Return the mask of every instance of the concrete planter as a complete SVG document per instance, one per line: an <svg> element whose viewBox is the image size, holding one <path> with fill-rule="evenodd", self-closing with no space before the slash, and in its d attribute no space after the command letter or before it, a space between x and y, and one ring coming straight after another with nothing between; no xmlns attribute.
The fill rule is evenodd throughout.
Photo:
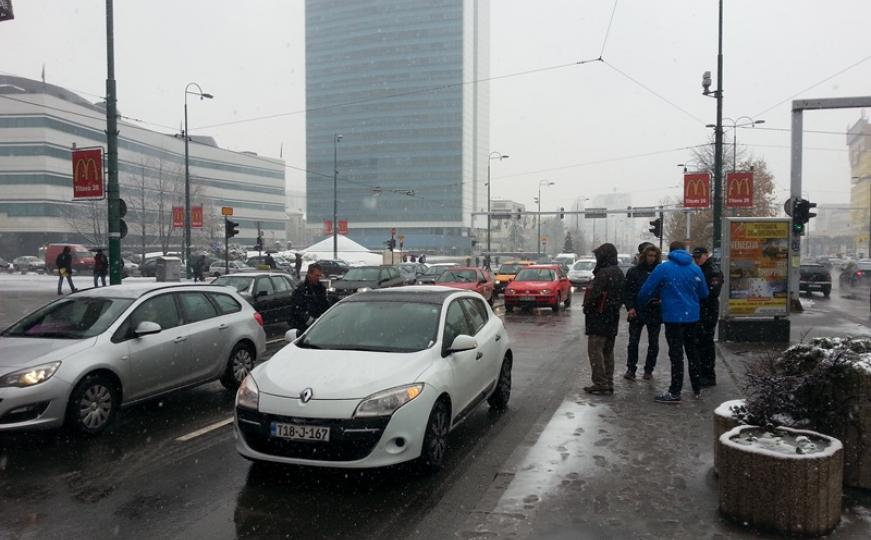
<svg viewBox="0 0 871 540"><path fill-rule="evenodd" d="M757 435L771 441L764 429L752 426L739 426L723 434L719 440L719 487L720 511L727 517L751 526L793 535L819 536L831 532L840 522L844 455L842 444L838 440L815 432L785 428L775 428L774 435L785 440L794 440L798 437L805 437L817 445L818 449L799 454L789 443L776 450L762 444L762 440L746 442L748 437Z"/></svg>
<svg viewBox="0 0 871 540"><path fill-rule="evenodd" d="M739 421L733 416L732 410L736 407L743 407L746 401L742 399L737 399L724 402L715 409L713 417L714 438L713 442L714 452L714 473L718 475L719 447L719 438L725 433L740 425Z"/></svg>
<svg viewBox="0 0 871 540"><path fill-rule="evenodd" d="M871 489L871 373L857 368L845 381L844 394L851 397L851 409L849 415L838 424L826 430L829 434L841 440L844 446L844 482L847 486Z"/></svg>

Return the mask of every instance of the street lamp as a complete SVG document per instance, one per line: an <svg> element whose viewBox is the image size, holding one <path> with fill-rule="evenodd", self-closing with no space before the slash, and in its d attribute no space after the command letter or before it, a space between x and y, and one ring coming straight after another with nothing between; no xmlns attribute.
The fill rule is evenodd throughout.
<svg viewBox="0 0 871 540"><path fill-rule="evenodd" d="M333 199L333 220L332 224L333 242L333 258L334 260L338 259L337 254L338 237L337 204L337 179L338 175L337 160L337 149L338 143L342 140L343 135L338 133L334 133L333 141L334 143L334 154Z"/></svg>
<svg viewBox="0 0 871 540"><path fill-rule="evenodd" d="M754 127L757 125L765 123L765 120L755 120L748 116L741 116L736 119L726 118L722 119L730 122L733 130L733 164L732 171L736 172L737 168L736 166L737 132L737 128L742 127ZM711 128L716 128L716 125L712 124L707 124L706 127ZM745 119L749 121L749 122L741 124L740 122Z"/></svg>
<svg viewBox="0 0 871 540"><path fill-rule="evenodd" d="M537 227L537 237L538 235L537 251L539 258L541 255L541 190L542 186L551 186L555 185L555 182L544 179L539 182L537 202L538 206Z"/></svg>
<svg viewBox="0 0 871 540"><path fill-rule="evenodd" d="M489 256L491 252L491 214L490 216L491 208L491 170L490 161L495 159L502 160L510 157L497 151L494 151L489 153L487 183L487 255Z"/></svg>
<svg viewBox="0 0 871 540"><path fill-rule="evenodd" d="M189 94L198 95L201 99L211 99L215 96L211 94L203 92L201 87L196 82L190 82L185 89L184 114L184 138L185 160L185 200L184 223L184 252L186 268L186 276L189 280L192 276L191 251L191 215L190 192L189 155L188 109L187 97ZM191 87L195 87L196 91L191 91Z"/></svg>

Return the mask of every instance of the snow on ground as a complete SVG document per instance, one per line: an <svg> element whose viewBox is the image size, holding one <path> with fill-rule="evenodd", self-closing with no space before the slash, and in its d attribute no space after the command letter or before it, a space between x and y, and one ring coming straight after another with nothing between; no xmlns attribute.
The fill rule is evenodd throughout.
<svg viewBox="0 0 871 540"><path fill-rule="evenodd" d="M26 274L0 274L0 292L5 291L47 291L56 290L58 280L57 276L33 273ZM93 287L93 277L90 275L81 275L77 276L73 276L73 282L77 288L82 289ZM156 278L131 277L124 279L124 283L143 283L154 282ZM65 281L63 287L64 292L68 292L68 285Z"/></svg>

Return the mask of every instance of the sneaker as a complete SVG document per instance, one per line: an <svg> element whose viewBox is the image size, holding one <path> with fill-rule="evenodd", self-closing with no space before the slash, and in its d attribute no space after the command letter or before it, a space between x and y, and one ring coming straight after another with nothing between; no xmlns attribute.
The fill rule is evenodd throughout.
<svg viewBox="0 0 871 540"><path fill-rule="evenodd" d="M698 392L694 392L693 397L696 400L700 400L701 398L701 393L700 391Z"/></svg>
<svg viewBox="0 0 871 540"><path fill-rule="evenodd" d="M681 397L678 395L676 396L667 391L655 396L654 400L659 403L663 403L674 404L681 402Z"/></svg>
<svg viewBox="0 0 871 540"><path fill-rule="evenodd" d="M629 370L627 370L625 374L623 376L624 379L631 380L635 380L636 376L635 371Z"/></svg>
<svg viewBox="0 0 871 540"><path fill-rule="evenodd" d="M652 378L652 372L646 371L645 371L643 375L643 379L646 380L651 380Z"/></svg>

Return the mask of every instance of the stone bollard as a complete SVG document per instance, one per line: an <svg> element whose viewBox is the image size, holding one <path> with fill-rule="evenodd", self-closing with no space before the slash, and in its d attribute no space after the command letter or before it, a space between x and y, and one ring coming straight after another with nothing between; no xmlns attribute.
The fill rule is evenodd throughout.
<svg viewBox="0 0 871 540"><path fill-rule="evenodd" d="M713 417L714 437L713 443L714 451L714 473L718 475L719 443L720 436L741 424L733 415L733 408L745 406L745 400L741 399L727 401L722 403L715 409Z"/></svg>
<svg viewBox="0 0 871 540"><path fill-rule="evenodd" d="M762 428L751 426L739 426L722 435L719 441L719 493L721 513L727 517L751 526L793 535L819 536L831 532L840 522L843 473L843 447L838 440L815 432L778 427L769 433ZM786 441L783 445L767 444L778 439ZM803 438L807 438L807 444L817 445L815 449L808 449ZM805 448L804 453L796 453L795 447Z"/></svg>

